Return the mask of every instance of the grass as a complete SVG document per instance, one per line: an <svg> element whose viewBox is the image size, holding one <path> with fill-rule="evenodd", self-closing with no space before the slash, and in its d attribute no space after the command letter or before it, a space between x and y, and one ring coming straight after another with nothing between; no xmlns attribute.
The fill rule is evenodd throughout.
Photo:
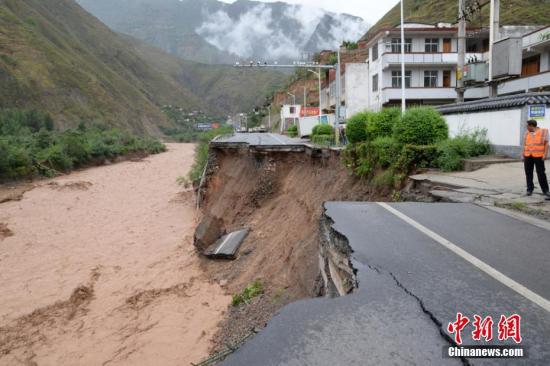
<svg viewBox="0 0 550 366"><path fill-rule="evenodd" d="M264 287L261 281L258 280L248 285L240 294L234 294L232 300L232 306L238 306L242 304L248 304L254 298L264 293Z"/></svg>

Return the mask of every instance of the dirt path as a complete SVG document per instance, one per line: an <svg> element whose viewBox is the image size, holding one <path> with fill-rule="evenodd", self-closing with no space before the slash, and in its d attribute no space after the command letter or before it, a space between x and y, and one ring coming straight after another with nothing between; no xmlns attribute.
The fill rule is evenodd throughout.
<svg viewBox="0 0 550 366"><path fill-rule="evenodd" d="M192 233L194 226L194 212L192 196L176 185L176 178L186 173L192 163L193 145L169 144L169 152L148 158L140 162L128 162L91 169L41 183L39 187L26 193L22 200L0 204L0 222L6 235L0 236L0 365L188 365L199 360L207 354L211 337L215 332L230 299L218 285L209 283L204 279L192 246Z"/></svg>

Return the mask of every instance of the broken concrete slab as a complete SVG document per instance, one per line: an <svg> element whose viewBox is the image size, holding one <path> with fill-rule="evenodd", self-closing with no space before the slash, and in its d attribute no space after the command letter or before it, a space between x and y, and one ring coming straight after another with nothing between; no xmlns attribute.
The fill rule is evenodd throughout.
<svg viewBox="0 0 550 366"><path fill-rule="evenodd" d="M476 196L469 194L455 191L441 190L431 190L429 193L434 197L438 198L438 199L450 202L467 203L472 203L476 200Z"/></svg>
<svg viewBox="0 0 550 366"><path fill-rule="evenodd" d="M489 165L510 163L517 162L518 159L509 158L501 156L491 155L493 156L481 156L464 160L464 171L468 172L477 170L488 166Z"/></svg>
<svg viewBox="0 0 550 366"><path fill-rule="evenodd" d="M214 244L225 232L223 221L219 218L211 215L206 215L201 221L197 227L195 231L194 238L194 245L201 253Z"/></svg>
<svg viewBox="0 0 550 366"><path fill-rule="evenodd" d="M214 244L209 247L205 250L203 254L208 257L214 259L236 259L236 254L242 243L248 234L250 229L246 228L238 231L232 232L226 235L221 238Z"/></svg>

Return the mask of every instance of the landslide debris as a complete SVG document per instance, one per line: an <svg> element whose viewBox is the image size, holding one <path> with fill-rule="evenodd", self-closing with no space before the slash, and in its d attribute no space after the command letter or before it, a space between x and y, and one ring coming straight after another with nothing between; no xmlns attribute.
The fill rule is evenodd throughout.
<svg viewBox="0 0 550 366"><path fill-rule="evenodd" d="M337 152L331 151L324 154L308 154L300 152L257 152L246 149L215 149L211 151L211 162L207 178L201 190L201 211L207 221L214 217L223 219L223 226L228 232L248 226L252 230L243 243L236 259L232 262L203 260L202 267L212 280L219 283L232 295L241 293L249 284L259 280L264 286L264 292L246 304L229 307L226 319L216 337L213 351L224 349L227 344L237 344L253 330L263 328L275 312L287 304L297 300L322 295L324 290L320 267L320 255L319 223L323 210L323 202L337 200L388 200L384 196L347 172ZM204 229L200 226L197 233Z"/></svg>

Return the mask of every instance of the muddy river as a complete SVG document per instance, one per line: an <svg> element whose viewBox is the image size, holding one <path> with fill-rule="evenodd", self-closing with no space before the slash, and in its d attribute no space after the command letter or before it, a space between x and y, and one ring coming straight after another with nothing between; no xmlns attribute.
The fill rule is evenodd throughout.
<svg viewBox="0 0 550 366"><path fill-rule="evenodd" d="M20 201L9 201L0 205L0 365L188 365L192 362L197 363L208 354L210 343L230 299L219 286L208 282L202 272L192 245L195 216L193 196L175 183L177 178L186 174L193 161L193 146L189 144L168 144L170 151L141 160L88 169L65 176L36 183L37 187L27 192Z"/></svg>

